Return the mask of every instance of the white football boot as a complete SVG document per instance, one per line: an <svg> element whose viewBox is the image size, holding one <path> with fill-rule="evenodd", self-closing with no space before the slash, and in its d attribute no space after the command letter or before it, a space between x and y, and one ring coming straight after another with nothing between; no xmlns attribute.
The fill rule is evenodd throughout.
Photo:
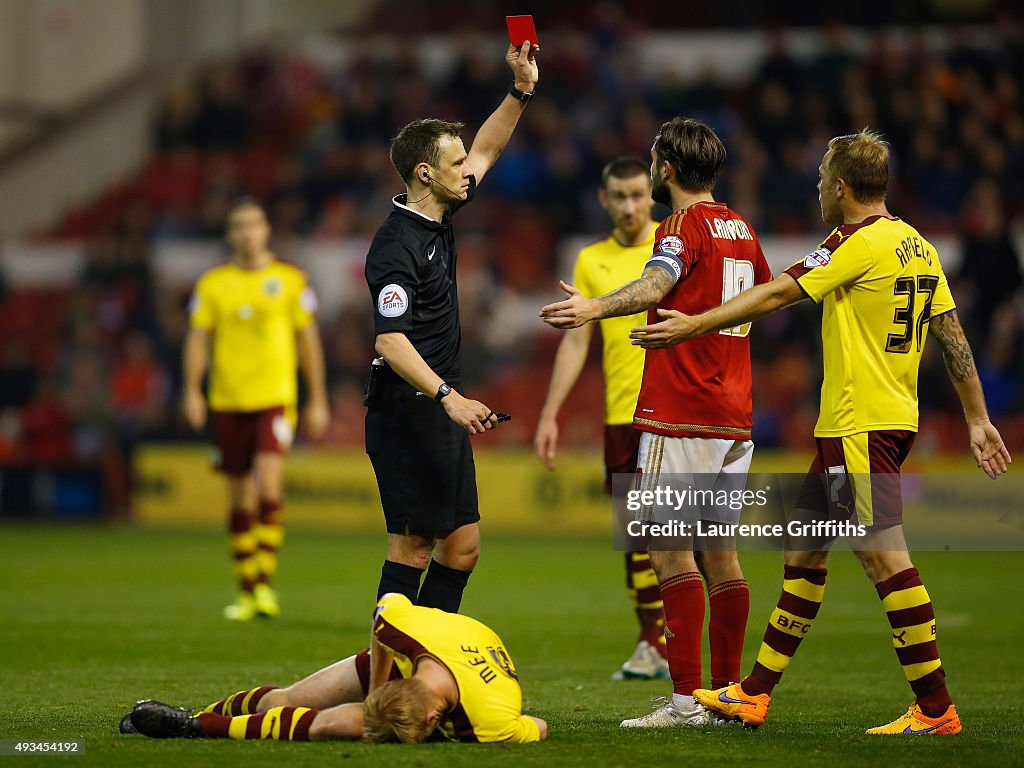
<svg viewBox="0 0 1024 768"><path fill-rule="evenodd" d="M631 656L610 678L616 681L638 679L645 680L669 677L668 662L661 655L655 647L645 640L640 640Z"/></svg>
<svg viewBox="0 0 1024 768"><path fill-rule="evenodd" d="M681 727L702 728L713 724L713 720L707 711L701 705L694 703L692 707L684 708L678 707L670 697L658 697L653 700L655 706L654 711L642 717L623 720L619 727L628 728L656 728Z"/></svg>

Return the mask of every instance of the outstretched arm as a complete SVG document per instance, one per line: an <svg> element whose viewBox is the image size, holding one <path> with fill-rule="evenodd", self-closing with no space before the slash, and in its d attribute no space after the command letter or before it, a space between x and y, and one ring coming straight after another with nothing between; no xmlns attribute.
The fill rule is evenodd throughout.
<svg viewBox="0 0 1024 768"><path fill-rule="evenodd" d="M526 102L520 101L508 93L498 107L480 128L475 137L466 159L466 164L479 183L494 164L507 144L526 106ZM514 76L514 87L522 93L533 93L539 78L539 72L535 57L539 50L539 46L530 44L527 40L520 49L510 45L506 58Z"/></svg>
<svg viewBox="0 0 1024 768"><path fill-rule="evenodd" d="M630 335L634 345L648 349L665 348L722 329L736 327L753 321L803 299L807 296L790 275L784 273L772 281L758 285L741 293L732 299L699 315L691 316L672 310L658 309L658 315L664 319L658 323L634 328Z"/></svg>
<svg viewBox="0 0 1024 768"><path fill-rule="evenodd" d="M669 271L659 266L647 266L641 277L608 294L587 300L578 289L561 280L560 287L570 295L568 299L542 307L540 317L550 326L564 330L579 327L594 320L634 314L649 309L665 297L676 283Z"/></svg>
<svg viewBox="0 0 1024 768"><path fill-rule="evenodd" d="M955 309L931 318L929 322L929 334L934 336L941 347L946 370L962 404L969 429L971 446L977 465L992 479L1005 472L1012 461L999 433L989 419L983 391L972 352L961 325Z"/></svg>

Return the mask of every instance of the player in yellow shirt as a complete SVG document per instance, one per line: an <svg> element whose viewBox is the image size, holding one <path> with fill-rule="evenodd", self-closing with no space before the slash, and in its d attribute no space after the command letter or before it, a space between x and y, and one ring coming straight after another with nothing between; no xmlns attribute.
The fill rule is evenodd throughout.
<svg viewBox="0 0 1024 768"><path fill-rule="evenodd" d="M253 200L243 199L228 212L227 236L232 252L232 260L203 274L196 285L190 307L190 326L183 349L183 411L192 429L202 430L207 422L207 407L216 457L215 467L227 476L230 500L229 535L241 589L236 602L224 608L227 619L249 620L258 615L275 616L279 611L278 598L271 584L283 535L281 510L284 456L292 441L296 417L297 397L296 367L301 367L309 395L303 423L310 438L317 439L329 423L322 348L315 320L316 298L301 270L277 260L268 247L270 228L263 208ZM203 396L202 381L209 367L207 399Z"/></svg>
<svg viewBox="0 0 1024 768"><path fill-rule="evenodd" d="M963 406L976 463L992 478L1006 471L1011 459L998 432L989 420L982 388L936 249L908 224L888 212L885 201L888 178L888 144L868 130L832 139L819 169L819 199L824 222L837 226L820 248L777 278L697 317L662 311L663 321L635 329L631 337L644 348L656 348L757 319L806 297L822 305L824 368L820 415L814 432L818 451L795 505L796 521L830 524L826 533L863 526L849 541L880 597L892 630L893 646L916 700L906 713L891 723L868 730L870 734L957 734L962 726L948 691L936 641L934 606L908 553L903 530L899 473L918 429L917 377L926 339L933 335L942 349L946 369ZM709 710L756 728L765 721L773 690L811 626L823 599L829 549L836 535L790 538L786 543L784 589L769 622L752 674L739 683L715 690L696 690L693 696Z"/></svg>
<svg viewBox="0 0 1024 768"><path fill-rule="evenodd" d="M613 222L611 235L581 249L574 268L573 282L587 298L605 295L640 276L652 253L657 223L652 220L651 176L648 164L639 158L623 157L609 162L602 171L599 201ZM645 321L646 311L634 315L601 320L602 364L605 387L604 453L606 492L610 493L613 474L635 473L641 433L632 426L644 368L644 350L630 344L628 331ZM640 635L632 656L612 675L615 680L667 677L668 669L665 653L663 606L656 576L646 551L626 553L626 582L640 626ZM553 472L559 432L556 416L583 370L592 336L594 323L565 332L557 351L547 397L534 435L537 454L546 467Z"/></svg>
<svg viewBox="0 0 1024 768"><path fill-rule="evenodd" d="M121 733L137 732L155 738L180 737L298 740L362 739L376 742L399 741L413 744L434 738L465 742L530 743L547 737L546 721L522 713L522 693L515 667L500 637L481 622L459 614L413 605L406 596L391 592L379 600L373 623L372 652L364 651L325 668L286 688L266 686L239 692L208 706L198 714L151 700L139 702L121 722Z"/></svg>
<svg viewBox="0 0 1024 768"><path fill-rule="evenodd" d="M515 667L499 635L476 619L412 604L406 596L394 593L384 596L378 604L374 619L369 692L364 706L366 735L373 741L425 741L435 726L449 741L530 743L546 737L547 725L542 719L522 714L522 693ZM398 718L398 711L419 706L425 710L427 726L420 726L421 718L411 712L404 718ZM425 706L427 697L426 688L444 700L433 707ZM388 681L394 665L403 680ZM424 675L423 687L414 683L418 675ZM398 720L409 719L410 727L400 727ZM439 682L432 686L431 677Z"/></svg>

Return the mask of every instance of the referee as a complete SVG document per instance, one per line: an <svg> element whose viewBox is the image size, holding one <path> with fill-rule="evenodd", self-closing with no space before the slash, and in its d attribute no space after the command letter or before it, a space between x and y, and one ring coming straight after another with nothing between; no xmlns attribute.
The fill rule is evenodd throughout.
<svg viewBox="0 0 1024 768"><path fill-rule="evenodd" d="M459 135L462 124L435 119L418 120L405 126L391 144L390 158L407 191L395 197L391 214L376 233L366 259L365 276L374 306L377 355L367 384L366 450L375 472L388 532L388 546L377 597L396 591L420 605L457 613L466 583L479 557L478 500L470 436L493 428L498 418L482 403L464 397L461 391L460 356L461 337L456 279L456 251L451 216L474 197L477 186L503 151L538 81L537 46L527 41L520 49L511 45L505 58L515 77L506 97L479 130L468 154Z"/></svg>

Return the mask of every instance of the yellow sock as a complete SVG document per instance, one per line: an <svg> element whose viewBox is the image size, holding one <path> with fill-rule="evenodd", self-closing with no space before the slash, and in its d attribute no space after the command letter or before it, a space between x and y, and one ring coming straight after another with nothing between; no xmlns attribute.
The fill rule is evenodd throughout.
<svg viewBox="0 0 1024 768"><path fill-rule="evenodd" d="M271 577L276 573L278 560L278 550L283 542L284 534L283 524L260 524L254 526L256 549L255 555L258 573L258 580L268 583Z"/></svg>
<svg viewBox="0 0 1024 768"><path fill-rule="evenodd" d="M309 727L319 711L303 707L280 706L271 708L261 713L250 715L244 715L231 718L227 734L230 738L242 740L250 739L297 740L308 740Z"/></svg>
<svg viewBox="0 0 1024 768"><path fill-rule="evenodd" d="M266 693L277 688L275 686L263 686L237 692L206 707L203 711L230 717L244 715L255 714L257 705Z"/></svg>

